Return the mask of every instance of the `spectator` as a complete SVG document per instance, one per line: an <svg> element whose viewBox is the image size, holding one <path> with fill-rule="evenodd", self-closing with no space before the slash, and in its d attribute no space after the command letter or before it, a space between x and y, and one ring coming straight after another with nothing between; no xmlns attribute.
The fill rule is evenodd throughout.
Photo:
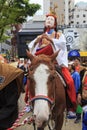
<svg viewBox="0 0 87 130"><path fill-rule="evenodd" d="M23 71L6 63L1 63L0 61L0 130L5 130L10 127L11 127L13 123L14 123L18 116L18 100L21 92L23 92L23 78L24 74Z"/></svg>
<svg viewBox="0 0 87 130"><path fill-rule="evenodd" d="M80 74L76 71L75 66L73 61L70 65L69 63L69 70L74 81L76 93L76 97L78 93L78 91L80 88L81 81L80 78ZM77 104L76 115L75 123L78 123L81 119L82 108L81 107L79 104ZM73 118L73 116L70 117Z"/></svg>
<svg viewBox="0 0 87 130"><path fill-rule="evenodd" d="M82 106L83 110L82 123L82 130L87 130L87 71L86 69L82 80L82 91L80 91L80 93L78 95L78 101Z"/></svg>

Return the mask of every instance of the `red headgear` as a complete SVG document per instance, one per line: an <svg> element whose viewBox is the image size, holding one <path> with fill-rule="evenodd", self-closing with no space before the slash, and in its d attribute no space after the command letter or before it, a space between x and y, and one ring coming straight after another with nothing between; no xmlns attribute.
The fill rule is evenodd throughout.
<svg viewBox="0 0 87 130"><path fill-rule="evenodd" d="M56 20L57 18L57 16L53 14L47 14L46 17L51 16L53 16Z"/></svg>

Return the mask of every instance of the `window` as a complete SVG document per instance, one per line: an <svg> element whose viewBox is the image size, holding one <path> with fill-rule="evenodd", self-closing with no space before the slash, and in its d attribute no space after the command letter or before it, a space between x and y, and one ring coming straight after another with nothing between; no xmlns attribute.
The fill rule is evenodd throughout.
<svg viewBox="0 0 87 130"><path fill-rule="evenodd" d="M83 17L86 17L85 13L84 15L83 13Z"/></svg>
<svg viewBox="0 0 87 130"><path fill-rule="evenodd" d="M74 21L71 21L71 23L74 23Z"/></svg>
<svg viewBox="0 0 87 130"><path fill-rule="evenodd" d="M86 21L83 21L83 23L86 23Z"/></svg>
<svg viewBox="0 0 87 130"><path fill-rule="evenodd" d="M79 15L77 15L77 18L79 18Z"/></svg>
<svg viewBox="0 0 87 130"><path fill-rule="evenodd" d="M77 32L74 32L75 35L77 35Z"/></svg>
<svg viewBox="0 0 87 130"><path fill-rule="evenodd" d="M76 23L79 24L79 22Z"/></svg>

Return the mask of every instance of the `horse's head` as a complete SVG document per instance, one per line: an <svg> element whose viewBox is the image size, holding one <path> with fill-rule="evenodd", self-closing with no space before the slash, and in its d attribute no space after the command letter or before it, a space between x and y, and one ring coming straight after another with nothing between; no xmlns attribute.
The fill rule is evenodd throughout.
<svg viewBox="0 0 87 130"><path fill-rule="evenodd" d="M54 62L56 58L56 57L58 54L58 52L54 53L53 55L49 56L44 55L34 56L28 51L27 50L27 55L31 62L31 63L29 67L29 75L28 75L30 83L29 87L29 91L32 98L31 99L31 100L33 103L34 110L35 122L38 127L40 127L44 124L43 123L48 121L50 114L51 107L54 100L54 91L55 87L52 87L56 84L54 84L55 74L55 67Z"/></svg>

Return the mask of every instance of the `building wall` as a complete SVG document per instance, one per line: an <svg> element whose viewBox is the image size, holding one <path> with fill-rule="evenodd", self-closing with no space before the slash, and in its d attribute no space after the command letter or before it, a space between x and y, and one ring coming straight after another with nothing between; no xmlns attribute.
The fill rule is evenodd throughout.
<svg viewBox="0 0 87 130"><path fill-rule="evenodd" d="M68 5L68 24L71 25L72 18L73 16L73 12L75 5L74 4L74 0L72 1L73 0L69 0Z"/></svg>
<svg viewBox="0 0 87 130"><path fill-rule="evenodd" d="M65 0L65 25L68 25L69 23L69 14L68 9L69 11L69 5L68 7L69 0Z"/></svg>
<svg viewBox="0 0 87 130"><path fill-rule="evenodd" d="M61 0L50 0L50 9L55 11L58 18L58 25L63 25L65 20L65 10L64 12L65 8L64 5L65 7L64 0L59 1Z"/></svg>
<svg viewBox="0 0 87 130"><path fill-rule="evenodd" d="M72 10L71 8L71 10L70 17L71 15L70 20L70 24L73 25L83 25L81 26L87 25L87 3L82 2L77 4L76 4Z"/></svg>
<svg viewBox="0 0 87 130"><path fill-rule="evenodd" d="M74 24L78 24L82 25L87 24L87 9L85 9L75 8L73 21L74 21Z"/></svg>
<svg viewBox="0 0 87 130"><path fill-rule="evenodd" d="M49 13L50 13L50 0L43 0L43 15L45 15Z"/></svg>

